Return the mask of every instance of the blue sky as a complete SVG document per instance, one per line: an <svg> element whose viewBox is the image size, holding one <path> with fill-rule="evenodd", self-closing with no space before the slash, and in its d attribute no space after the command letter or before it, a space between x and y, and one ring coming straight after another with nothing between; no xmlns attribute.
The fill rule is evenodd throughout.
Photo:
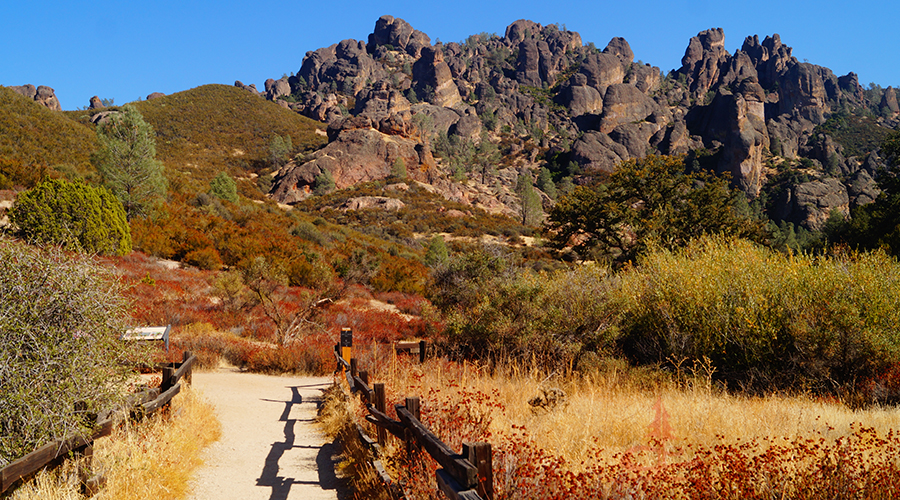
<svg viewBox="0 0 900 500"><path fill-rule="evenodd" d="M44 84L54 88L65 110L86 106L93 95L114 99L118 105L158 92L169 94L209 83L233 84L236 79L262 87L264 80L298 71L306 52L349 38L366 40L379 16L387 14L404 19L436 41L462 41L469 35L483 32L503 34L507 25L518 19L529 19L542 24L560 23L602 49L614 35L627 38L637 58L667 71L678 67L690 37L707 28L721 27L725 30L727 50L732 54L749 34L763 37L777 32L798 59L831 68L838 75L856 71L861 83L900 86L900 38L897 34L900 2L876 0L862 3L823 1L738 2L681 0L613 2L584 1L496 2L460 0L420 2L359 2L301 1L273 2L188 0L147 2L115 1L49 0L37 3L4 1L0 7L0 85Z"/></svg>

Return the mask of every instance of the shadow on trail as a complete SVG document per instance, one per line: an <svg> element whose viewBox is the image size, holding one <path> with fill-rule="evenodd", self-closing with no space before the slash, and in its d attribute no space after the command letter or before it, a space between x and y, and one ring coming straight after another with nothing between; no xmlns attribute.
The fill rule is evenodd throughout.
<svg viewBox="0 0 900 500"><path fill-rule="evenodd" d="M279 420L285 422L284 429L285 441L273 443L270 451L266 458L262 473L257 481L257 485L271 487L272 492L268 500L287 500L293 485L315 485L324 490L335 490L338 500L349 499L350 495L344 484L335 474L335 458L341 451L335 443L327 443L321 446L307 445L295 445L295 426L297 422L310 423L316 419L290 419L289 417L294 405L307 404L320 405L321 399L317 398L309 398L305 401L298 389L317 386L291 386L292 396L289 401L261 400L279 403L284 403L285 407ZM285 453L293 448L314 449L318 450L315 460L315 465L318 476L318 481L300 480L279 475L280 468L279 463Z"/></svg>

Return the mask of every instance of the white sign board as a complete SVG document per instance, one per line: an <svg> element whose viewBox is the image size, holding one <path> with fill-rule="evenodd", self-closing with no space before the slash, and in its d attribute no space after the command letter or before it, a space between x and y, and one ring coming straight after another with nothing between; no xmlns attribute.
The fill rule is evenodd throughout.
<svg viewBox="0 0 900 500"><path fill-rule="evenodd" d="M165 344L165 349L167 353L169 349L169 333L171 325L155 327L139 327L130 329L126 331L122 338L126 340L155 341L163 340Z"/></svg>

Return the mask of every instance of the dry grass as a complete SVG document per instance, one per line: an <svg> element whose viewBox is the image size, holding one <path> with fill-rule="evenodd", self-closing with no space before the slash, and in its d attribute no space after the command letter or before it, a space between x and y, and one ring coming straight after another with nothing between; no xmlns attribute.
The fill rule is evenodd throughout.
<svg viewBox="0 0 900 500"><path fill-rule="evenodd" d="M342 448L342 459L337 467L337 471L340 476L352 479L352 486L356 493L356 498L379 499L390 499L390 495L371 463L372 455L360 440L352 415L362 412L362 406L358 398L347 398L341 387L336 385L331 388L325 395L325 402L319 416L318 423L325 434L330 438L339 440Z"/></svg>
<svg viewBox="0 0 900 500"><path fill-rule="evenodd" d="M151 500L184 498L188 491L188 483L195 469L201 465L200 450L219 438L220 428L210 405L186 387L173 401L169 417L158 413L144 422L136 423L126 422L115 429L112 436L98 440L95 446L94 470L107 478L107 484L94 498L98 500ZM36 477L15 491L9 500L82 500L74 462L69 462L55 471L39 473Z"/></svg>
<svg viewBox="0 0 900 500"><path fill-rule="evenodd" d="M584 484L602 486L602 498L620 498L619 484L632 484L641 494L701 498L692 482L701 475L710 489L741 483L735 494L758 499L771 494L820 499L825 488L838 489L842 483L872 487L874 470L897 467L897 439L892 430L900 426L900 409L881 407L855 411L835 401L799 396L739 397L717 389L701 366L674 375L636 371L611 363L605 370L589 376L549 376L515 366L493 372L478 365L457 365L434 359L421 366L393 358L374 371L388 389L388 408L415 394L422 398L423 421L452 448L459 450L463 441L485 440L494 444L495 485L503 498L553 497L582 498ZM558 404L533 405L536 397L554 393L559 388L565 395ZM850 473L828 467L850 457L856 462ZM430 483L428 466L416 465L421 475L413 480ZM397 473L409 477L403 456L396 457ZM892 479L880 490L870 490L868 494L897 491ZM413 498L428 496L428 488L413 487ZM545 484L557 484L559 489L547 490ZM615 474L627 474L630 482Z"/></svg>

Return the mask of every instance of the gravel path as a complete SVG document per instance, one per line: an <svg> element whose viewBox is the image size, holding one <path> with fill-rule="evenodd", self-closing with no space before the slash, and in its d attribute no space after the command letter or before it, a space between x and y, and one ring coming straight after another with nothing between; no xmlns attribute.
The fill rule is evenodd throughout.
<svg viewBox="0 0 900 500"><path fill-rule="evenodd" d="M285 377L241 373L233 368L222 368L211 372L194 372L192 385L214 406L222 427L222 438L204 451L204 464L192 480L190 500L275 500L298 499L311 500L344 498L345 493L334 473L335 456L340 451L324 437L314 423L323 390L333 382L329 377Z"/></svg>

